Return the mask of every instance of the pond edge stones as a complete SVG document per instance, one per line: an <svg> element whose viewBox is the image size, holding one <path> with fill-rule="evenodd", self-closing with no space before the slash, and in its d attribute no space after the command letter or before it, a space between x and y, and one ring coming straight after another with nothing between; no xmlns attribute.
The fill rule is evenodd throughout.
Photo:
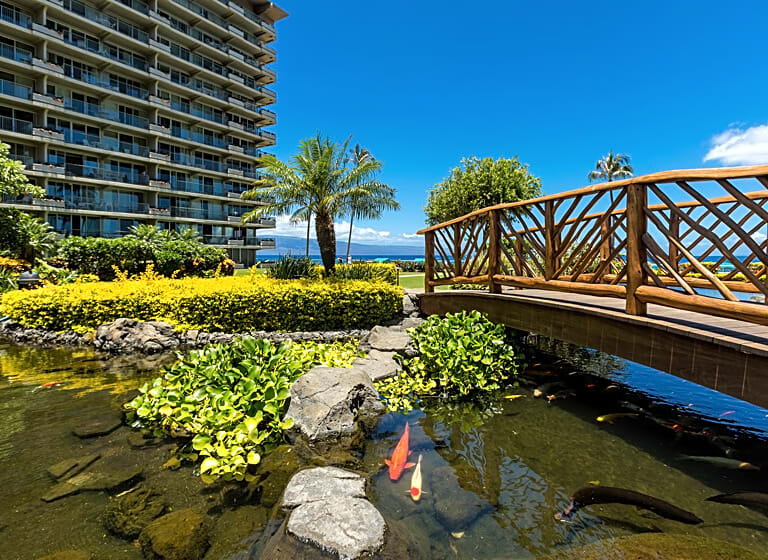
<svg viewBox="0 0 768 560"><path fill-rule="evenodd" d="M343 560L354 560L365 554L374 554L383 546L387 525L381 514L365 497L365 479L358 474L335 467L319 467L301 471L292 477L285 491L281 504L282 508L290 511L285 531L300 541L318 548Z"/></svg>

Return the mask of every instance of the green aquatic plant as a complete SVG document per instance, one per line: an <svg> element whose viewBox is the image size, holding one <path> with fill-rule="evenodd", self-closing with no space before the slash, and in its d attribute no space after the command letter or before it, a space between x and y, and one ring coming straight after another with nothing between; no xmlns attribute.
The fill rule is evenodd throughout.
<svg viewBox="0 0 768 560"><path fill-rule="evenodd" d="M397 377L378 382L375 387L384 398L390 410L409 410L421 397L440 396L466 398L497 390L510 375L516 375L520 367L520 357L508 340L505 326L492 323L485 315L476 311L445 315L445 317L433 316L408 332L419 353L416 357L403 362L403 372Z"/></svg>
<svg viewBox="0 0 768 560"><path fill-rule="evenodd" d="M180 453L181 457L195 461L200 460L200 476L207 483L219 478L241 481L252 479L248 467L259 463L261 456L285 441L283 433L293 422L281 420L287 406L290 386L303 374L314 366L349 367L359 355L355 344L337 342L328 344L286 341L280 344L258 339L237 339L231 344L213 344L179 357L179 361L165 369L164 374L139 389L140 394L126 405L130 422L135 426L150 430L157 436L166 435L189 438Z"/></svg>

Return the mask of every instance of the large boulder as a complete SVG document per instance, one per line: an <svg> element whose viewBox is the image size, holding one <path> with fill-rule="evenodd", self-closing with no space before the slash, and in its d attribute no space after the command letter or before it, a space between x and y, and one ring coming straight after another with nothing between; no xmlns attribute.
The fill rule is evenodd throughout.
<svg viewBox="0 0 768 560"><path fill-rule="evenodd" d="M198 560L204 556L209 546L209 533L206 518L200 513L193 509L184 509L167 514L157 519L145 527L140 534L138 539L143 555L149 560Z"/></svg>
<svg viewBox="0 0 768 560"><path fill-rule="evenodd" d="M171 324L157 321L144 322L127 318L120 318L110 323L102 325L96 329L93 342L96 348L106 351L119 353L138 352L150 354L162 352L178 347L180 343L180 338Z"/></svg>
<svg viewBox="0 0 768 560"><path fill-rule="evenodd" d="M294 440L297 433L306 438L310 443L351 436L358 433L370 431L384 412L384 407L367 374L360 368L341 368L315 367L297 380L291 387L291 400L285 419L293 419L294 424L289 436Z"/></svg>

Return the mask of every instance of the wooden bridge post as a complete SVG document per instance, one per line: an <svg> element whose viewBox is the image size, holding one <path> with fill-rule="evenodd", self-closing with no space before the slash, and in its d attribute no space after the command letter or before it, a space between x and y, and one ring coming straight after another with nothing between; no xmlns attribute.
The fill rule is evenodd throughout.
<svg viewBox="0 0 768 560"><path fill-rule="evenodd" d="M434 279L435 270L434 247L435 234L433 230L425 231L425 265L424 288L425 293L431 293L434 291L434 287L431 283Z"/></svg>
<svg viewBox="0 0 768 560"><path fill-rule="evenodd" d="M646 280L646 273L644 267L647 261L646 249L643 238L647 230L647 220L645 212L647 205L647 195L646 184L632 184L627 187L627 206L626 210L627 222L626 312L631 315L647 315L647 305L636 298L636 292L639 287L643 286Z"/></svg>
<svg viewBox="0 0 768 560"><path fill-rule="evenodd" d="M500 273L501 233L498 210L490 210L488 214L489 229L488 268L488 280L489 292L493 294L501 294L501 285L495 282L494 276Z"/></svg>
<svg viewBox="0 0 768 560"><path fill-rule="evenodd" d="M608 216L601 225L600 263L603 264L610 260L612 251L613 250L612 237L610 231L612 216ZM610 263L607 267L603 268L602 276L613 273Z"/></svg>
<svg viewBox="0 0 768 560"><path fill-rule="evenodd" d="M463 277L461 253L462 255L461 238L461 229L462 231L461 223L457 223L453 225L453 241L454 245L453 249L454 271L454 278ZM471 274L471 270L467 272Z"/></svg>
<svg viewBox="0 0 768 560"><path fill-rule="evenodd" d="M556 220L553 200L547 200L545 203L545 211L544 215L545 223L545 260L544 264L545 272L545 280L552 280L559 267L559 253L560 237L556 230Z"/></svg>
<svg viewBox="0 0 768 560"><path fill-rule="evenodd" d="M670 238L668 250L668 256L670 265L673 267L675 272L678 272L680 259L681 257L680 252L672 240L678 240L679 238L680 225L682 218L677 214L670 211Z"/></svg>

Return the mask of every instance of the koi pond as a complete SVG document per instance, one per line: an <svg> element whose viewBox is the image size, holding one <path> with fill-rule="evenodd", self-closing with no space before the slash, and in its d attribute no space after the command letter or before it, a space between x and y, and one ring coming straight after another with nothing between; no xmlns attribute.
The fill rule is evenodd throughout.
<svg viewBox="0 0 768 560"><path fill-rule="evenodd" d="M359 452L337 452L313 457L286 444L261 460L257 482L202 484L197 469L175 461L173 440L146 439L126 425L115 428L121 406L137 388L175 358L108 357L83 349L34 349L0 344L0 559L33 559L64 551L76 551L60 558L144 559L132 516L194 509L207 529L200 545L206 559L257 559L282 520L276 504L292 473L309 465L336 465L369 476L368 497L384 517L390 529L413 543L420 557L433 559L626 558L608 539L636 535L664 539L665 545L704 543L703 558L768 558L768 511L705 500L710 496L734 492L768 492L768 411L673 377L614 357L547 339L530 339L527 373L489 399L471 404L427 402L424 409L405 414L386 414ZM703 524L687 525L629 505L605 504L586 506L567 518L556 520L576 490L586 487L621 487L660 498L703 519ZM416 503L409 494L412 469L392 483L385 466L408 423L410 430L410 462L421 461L423 496ZM98 475L89 479L84 492L68 493L53 477L94 460ZM132 509L117 497L135 495Z"/></svg>

